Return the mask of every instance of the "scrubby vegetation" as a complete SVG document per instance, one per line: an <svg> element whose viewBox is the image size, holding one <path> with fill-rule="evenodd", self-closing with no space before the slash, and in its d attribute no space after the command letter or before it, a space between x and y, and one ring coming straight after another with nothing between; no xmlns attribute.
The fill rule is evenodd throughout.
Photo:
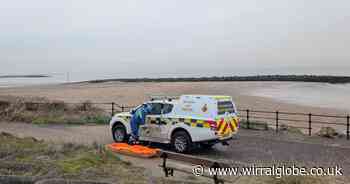
<svg viewBox="0 0 350 184"><path fill-rule="evenodd" d="M240 122L240 127L245 129L262 130L267 130L269 129L268 124L267 122L257 121L250 121L248 122L244 119L243 118Z"/></svg>
<svg viewBox="0 0 350 184"><path fill-rule="evenodd" d="M142 169L133 167L128 163L121 160L103 147L99 146L87 146L72 144L50 144L37 140L34 138L18 138L10 134L2 133L0 135L0 175L6 175L33 176L39 179L48 178L82 179L86 180L115 181L123 181L128 182L128 178L135 176L141 179L137 181L146 180L143 174Z"/></svg>
<svg viewBox="0 0 350 184"><path fill-rule="evenodd" d="M285 131L293 134L297 134L302 135L304 134L302 130L299 128L298 128L284 124L281 124L279 128L280 131Z"/></svg>
<svg viewBox="0 0 350 184"><path fill-rule="evenodd" d="M322 127L318 133L316 134L321 137L332 138L337 138L335 137L339 136L339 134L334 128L330 127Z"/></svg>
<svg viewBox="0 0 350 184"><path fill-rule="evenodd" d="M15 97L7 97L5 101L0 99L0 116L2 120L24 122L38 124L57 124L61 123L68 124L83 124L87 123L102 124L107 124L110 119L110 115L99 107L95 106L89 101L73 104L68 104L62 101L50 101L43 98L27 99Z"/></svg>
<svg viewBox="0 0 350 184"><path fill-rule="evenodd" d="M70 143L64 143L60 144L41 141L31 137L25 138L18 138L8 133L0 132L0 183L7 181L6 183L23 183L31 184L35 181L44 181L41 183L55 183L59 184L74 183L92 183L96 184L100 183L137 184L149 183L151 180L153 184L172 183L182 183L186 184L197 183L193 181L184 181L170 180L153 176L146 173L144 168L139 168L134 166L129 162L121 160L118 156L101 145L95 143L89 146ZM56 179L56 182L43 182L47 179ZM158 172L163 172L160 168Z"/></svg>

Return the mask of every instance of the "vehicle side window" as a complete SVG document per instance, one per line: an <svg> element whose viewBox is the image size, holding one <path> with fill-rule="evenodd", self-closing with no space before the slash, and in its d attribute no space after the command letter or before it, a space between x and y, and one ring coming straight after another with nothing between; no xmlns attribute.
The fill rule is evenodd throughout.
<svg viewBox="0 0 350 184"><path fill-rule="evenodd" d="M235 113L235 109L233 103L230 101L220 101L222 102L218 102L218 114L221 115L227 113L225 112L231 113Z"/></svg>
<svg viewBox="0 0 350 184"><path fill-rule="evenodd" d="M163 111L162 113L164 114L168 114L168 113L172 112L173 106L172 104L164 104Z"/></svg>
<svg viewBox="0 0 350 184"><path fill-rule="evenodd" d="M173 108L173 105L172 104L154 103L150 103L149 105L151 106L151 110L150 115L154 115L167 114L171 112Z"/></svg>
<svg viewBox="0 0 350 184"><path fill-rule="evenodd" d="M150 103L149 105L151 106L151 110L150 115L160 115L162 110L162 105L164 104L158 103Z"/></svg>

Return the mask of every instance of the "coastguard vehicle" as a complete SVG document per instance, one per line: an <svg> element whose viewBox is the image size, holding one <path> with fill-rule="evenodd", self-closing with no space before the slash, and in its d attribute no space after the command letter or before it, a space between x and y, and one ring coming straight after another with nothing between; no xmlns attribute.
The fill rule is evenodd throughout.
<svg viewBox="0 0 350 184"><path fill-rule="evenodd" d="M170 144L175 151L181 153L187 153L198 145L203 148L209 148L218 143L222 143L228 145L227 141L231 139L237 133L239 126L239 121L235 104L230 96L189 95L183 95L179 97L169 97L163 96L151 97L149 102L144 102L151 106L151 112L147 115L145 124L139 127L139 140L143 142L154 142ZM132 114L131 112L125 112L114 115L110 122L110 128L115 142L127 142L131 132L130 121ZM132 110L135 110L141 106L139 106Z"/></svg>

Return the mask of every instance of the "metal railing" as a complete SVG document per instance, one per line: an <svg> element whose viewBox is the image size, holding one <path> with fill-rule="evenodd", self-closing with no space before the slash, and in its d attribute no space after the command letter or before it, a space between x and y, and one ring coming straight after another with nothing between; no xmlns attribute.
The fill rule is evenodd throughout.
<svg viewBox="0 0 350 184"><path fill-rule="evenodd" d="M240 116L246 123L247 128L250 129L254 121L262 121L272 128L273 126L277 134L280 130L281 125L285 125L290 126L296 128L307 130L307 135L311 136L313 132L311 131L318 125L334 125L338 128L344 127L347 140L350 140L350 115L339 116L341 115L331 115L307 113L299 113L276 111L266 111L246 109L239 109Z"/></svg>

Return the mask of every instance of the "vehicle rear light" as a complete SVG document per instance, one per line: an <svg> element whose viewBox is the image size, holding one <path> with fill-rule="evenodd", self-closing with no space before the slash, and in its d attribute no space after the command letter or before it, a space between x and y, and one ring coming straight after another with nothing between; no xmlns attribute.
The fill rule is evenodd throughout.
<svg viewBox="0 0 350 184"><path fill-rule="evenodd" d="M211 130L215 130L216 132L217 128L217 124L216 121L215 121L210 120L206 122L210 125Z"/></svg>

